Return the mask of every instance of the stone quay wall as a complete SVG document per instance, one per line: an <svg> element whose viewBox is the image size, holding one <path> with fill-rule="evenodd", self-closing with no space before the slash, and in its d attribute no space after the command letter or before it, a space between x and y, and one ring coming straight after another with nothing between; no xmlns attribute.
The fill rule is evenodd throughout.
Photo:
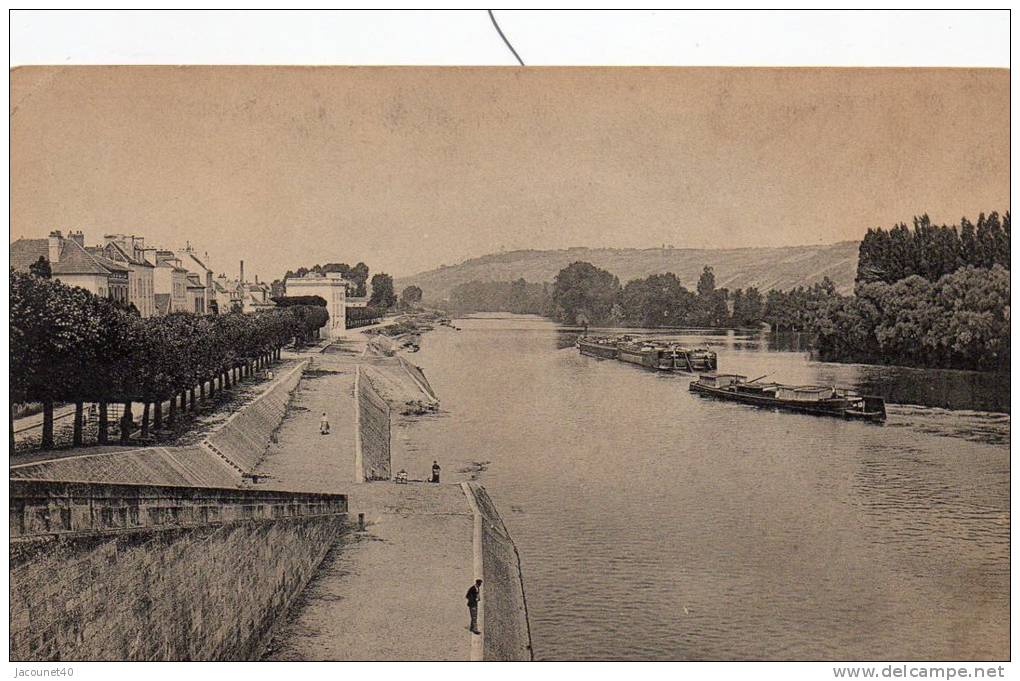
<svg viewBox="0 0 1020 681"><path fill-rule="evenodd" d="M533 653L526 601L518 551L494 504L484 488L476 483L462 483L466 492L472 496L481 522L481 553L483 588L482 627L484 632L483 657L484 661L532 661Z"/></svg>
<svg viewBox="0 0 1020 681"><path fill-rule="evenodd" d="M391 476L391 417L389 404L375 389L359 367L357 380L358 424L363 477L366 481L379 480L389 480Z"/></svg>
<svg viewBox="0 0 1020 681"><path fill-rule="evenodd" d="M10 480L10 656L12 660L247 660L259 658L275 623L305 586L346 525L347 496L212 488Z"/></svg>
<svg viewBox="0 0 1020 681"><path fill-rule="evenodd" d="M271 442L271 438L281 424L286 414L287 407L309 361L305 359L274 382L272 386L232 416L205 439L202 444L223 458L241 473L251 472L262 461Z"/></svg>

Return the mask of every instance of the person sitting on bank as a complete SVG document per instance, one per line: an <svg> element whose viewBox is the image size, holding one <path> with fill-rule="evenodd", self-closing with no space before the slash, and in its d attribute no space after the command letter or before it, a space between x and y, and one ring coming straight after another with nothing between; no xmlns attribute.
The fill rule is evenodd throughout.
<svg viewBox="0 0 1020 681"><path fill-rule="evenodd" d="M441 469L436 460L434 460L431 471L432 471L431 482L434 483L440 483L440 475Z"/></svg>

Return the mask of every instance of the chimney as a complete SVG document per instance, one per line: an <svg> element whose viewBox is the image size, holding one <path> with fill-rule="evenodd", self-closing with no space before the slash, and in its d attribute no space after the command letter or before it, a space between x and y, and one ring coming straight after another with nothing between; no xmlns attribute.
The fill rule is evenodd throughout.
<svg viewBox="0 0 1020 681"><path fill-rule="evenodd" d="M254 281L256 285L257 283L258 285L258 275L255 275Z"/></svg>
<svg viewBox="0 0 1020 681"><path fill-rule="evenodd" d="M240 262L240 283L243 284L245 280L244 275L244 262L242 259Z"/></svg>
<svg viewBox="0 0 1020 681"><path fill-rule="evenodd" d="M69 233L69 238L74 241L80 246L84 248L84 241L85 241L83 232L79 230L79 231Z"/></svg>
<svg viewBox="0 0 1020 681"><path fill-rule="evenodd" d="M48 259L51 264L56 263L60 261L60 254L62 241L63 239L61 231L55 230L50 232L48 242Z"/></svg>

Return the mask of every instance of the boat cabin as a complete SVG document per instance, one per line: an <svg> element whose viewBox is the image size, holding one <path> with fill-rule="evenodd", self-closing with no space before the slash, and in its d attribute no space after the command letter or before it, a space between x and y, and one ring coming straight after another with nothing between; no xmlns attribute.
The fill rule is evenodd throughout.
<svg viewBox="0 0 1020 681"><path fill-rule="evenodd" d="M736 384L745 382L747 377L743 375L707 373L709 374L701 374L699 378L700 382L704 385L715 388L725 388Z"/></svg>
<svg viewBox="0 0 1020 681"><path fill-rule="evenodd" d="M835 397L835 393L834 389L830 387L810 386L777 386L776 395L778 399L803 402L814 402Z"/></svg>

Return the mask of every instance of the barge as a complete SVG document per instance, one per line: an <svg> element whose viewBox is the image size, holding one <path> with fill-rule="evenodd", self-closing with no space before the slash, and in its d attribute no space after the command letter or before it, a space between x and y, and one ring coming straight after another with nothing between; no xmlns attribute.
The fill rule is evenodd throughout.
<svg viewBox="0 0 1020 681"><path fill-rule="evenodd" d="M622 361L657 370L673 370L675 366L674 352L671 347L658 343L635 341L637 342L621 342L617 344L617 359Z"/></svg>
<svg viewBox="0 0 1020 681"><path fill-rule="evenodd" d="M576 344L581 354L601 358L614 359L661 371L680 371L693 374L699 371L714 371L717 367L717 356L715 352L704 348L691 349L672 342L652 340L641 341L626 335L621 337L591 336L582 336L577 339Z"/></svg>
<svg viewBox="0 0 1020 681"><path fill-rule="evenodd" d="M774 383L757 383L757 379L748 382L745 375L706 373L690 383L689 390L701 395L758 406L818 415L838 417L880 423L886 420L885 401L880 397L862 395L850 389L819 386L791 386Z"/></svg>
<svg viewBox="0 0 1020 681"><path fill-rule="evenodd" d="M577 346L581 354L596 357L611 359L616 359L618 354L617 340L607 337L582 337L578 339Z"/></svg>

